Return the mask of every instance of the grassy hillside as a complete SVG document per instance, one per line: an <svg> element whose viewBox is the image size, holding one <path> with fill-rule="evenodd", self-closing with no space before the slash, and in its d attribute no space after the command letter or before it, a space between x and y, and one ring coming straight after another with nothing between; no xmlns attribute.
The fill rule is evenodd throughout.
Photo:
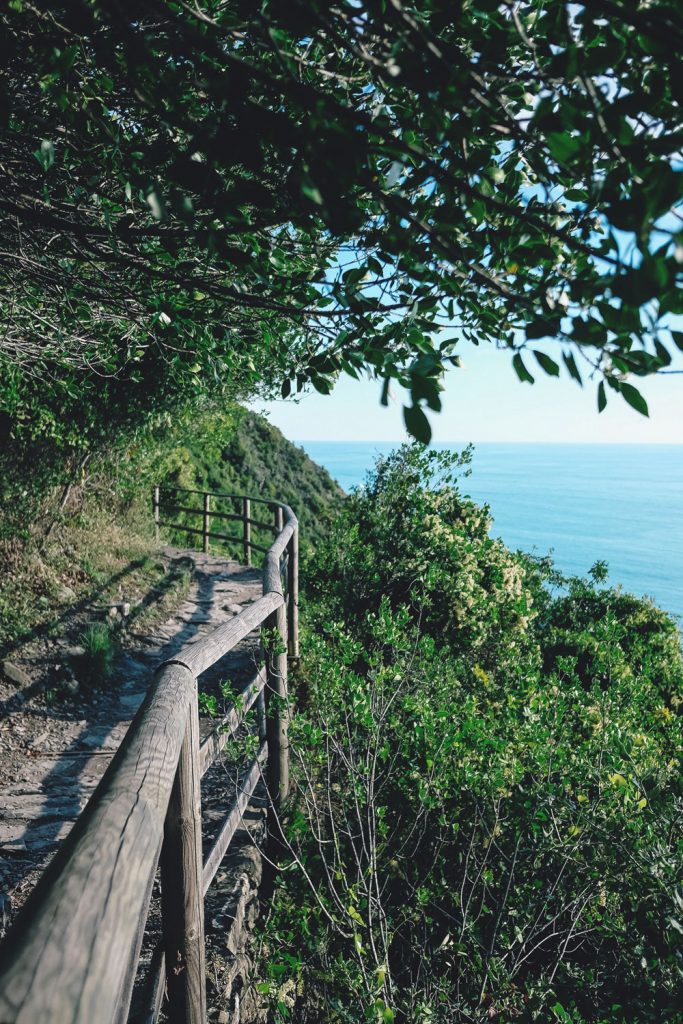
<svg viewBox="0 0 683 1024"><path fill-rule="evenodd" d="M265 420L233 404L219 413L214 410L161 423L155 432L141 433L132 443L69 465L42 467L40 458L18 461L7 450L0 451L0 463L7 471L0 484L3 512L0 516L0 655L41 627L55 631L70 603L89 601L96 592L99 600L119 598L120 583L107 584L133 565L135 578L127 580L128 591L160 584L166 569L156 559L150 499L152 484L166 482L186 487L251 494L285 501L293 507L300 521L302 546L314 547L323 536L326 524L343 494L327 474ZM185 534L170 538L185 546Z"/></svg>
<svg viewBox="0 0 683 1024"><path fill-rule="evenodd" d="M248 494L283 501L291 506L299 519L302 545L313 547L321 540L331 517L340 505L343 493L327 472L311 460L301 448L286 439L282 433L265 419L244 409L232 410L230 423L226 430L216 419L215 430L202 433L202 437L190 438L181 450L177 451L175 462L165 474L165 482L183 487Z"/></svg>

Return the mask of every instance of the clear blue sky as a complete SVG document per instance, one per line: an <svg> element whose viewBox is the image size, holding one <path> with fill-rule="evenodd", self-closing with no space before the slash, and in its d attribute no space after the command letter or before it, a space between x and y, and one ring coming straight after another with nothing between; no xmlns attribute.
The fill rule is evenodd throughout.
<svg viewBox="0 0 683 1024"><path fill-rule="evenodd" d="M526 361L537 379L533 386L518 381L508 354L488 346L470 347L462 353L464 368L448 372L441 414L429 413L436 442L562 442L683 443L683 374L632 381L643 393L650 407L649 420L634 411L615 393L608 392L608 407L601 415L596 412L596 383L588 382L582 389L564 373L560 378L549 378L532 368L532 357ZM380 407L380 383L366 380L356 381L344 375L329 397L313 392L296 401L254 402L253 409L266 412L266 416L292 440L400 441L406 438L401 409L404 397L399 389L387 408ZM683 369L683 356L676 361L673 368Z"/></svg>

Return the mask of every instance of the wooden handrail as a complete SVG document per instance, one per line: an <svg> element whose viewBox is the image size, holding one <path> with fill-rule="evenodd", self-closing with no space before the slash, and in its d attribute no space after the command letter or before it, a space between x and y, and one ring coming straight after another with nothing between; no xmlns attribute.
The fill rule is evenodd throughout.
<svg viewBox="0 0 683 1024"><path fill-rule="evenodd" d="M223 512L211 509L210 515L212 519L220 519L238 522L244 522L245 518L244 513L231 513ZM265 531L269 531L275 534L279 532L277 526L272 523L267 523L263 521L254 519L248 516L247 518L249 525ZM184 512L192 514L199 514L200 510L191 506L181 505L169 502L164 502L164 508L176 511ZM168 524L171 528L175 528L182 531L185 527L180 524ZM245 502L251 499L245 498Z"/></svg>
<svg viewBox="0 0 683 1024"><path fill-rule="evenodd" d="M202 639L184 648L158 670L144 701L98 787L36 887L0 950L0 1022L9 1024L123 1024L127 1017L157 865L161 864L163 928L169 1020L181 1024L203 1024L206 1018L204 963L203 896L222 859L267 760L266 776L271 809L287 797L289 785L287 655L298 656L298 522L286 504L265 499L174 489L176 493L203 494L202 508L188 510L203 516L202 542L208 551L212 496L241 498L244 550L251 554L251 503L262 503L272 508L277 536L265 555L262 570L263 596ZM197 677L232 649L241 639L265 624L269 628L265 667L237 698L223 724L233 731L256 700L263 718L259 723L260 751L243 780L237 801L229 810L207 862L202 865L200 778L225 743L218 733L199 745L197 711ZM161 488L152 493L155 531L160 529ZM287 585L283 586L282 563L285 557Z"/></svg>
<svg viewBox="0 0 683 1024"><path fill-rule="evenodd" d="M4 962L0 974L0 1020L5 1024L36 1024L40 1021L108 1024L125 1020L152 884L162 844L164 823L184 737L190 701L195 699L196 681L188 670L178 665L163 666L97 789L32 894L2 948Z"/></svg>
<svg viewBox="0 0 683 1024"><path fill-rule="evenodd" d="M174 493L197 494L202 495L207 494L213 497L236 500L242 500L245 496L239 493L206 491L195 489L191 489L169 484L164 484L164 490L176 492ZM287 509L291 512L288 505L275 499L266 498L262 498L255 496L248 496L252 502L269 506L271 508L280 507L285 513Z"/></svg>
<svg viewBox="0 0 683 1024"><path fill-rule="evenodd" d="M187 646L172 659L172 663L183 665L197 677L209 668L245 637L263 623L284 601L282 594L274 593L267 593L230 620L193 644Z"/></svg>

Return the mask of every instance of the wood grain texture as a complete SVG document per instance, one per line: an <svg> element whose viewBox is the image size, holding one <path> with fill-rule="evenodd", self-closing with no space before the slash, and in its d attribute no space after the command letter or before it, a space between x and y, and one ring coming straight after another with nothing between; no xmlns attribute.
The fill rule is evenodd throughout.
<svg viewBox="0 0 683 1024"><path fill-rule="evenodd" d="M205 1019L203 917L203 890L221 860L244 811L267 748L269 789L274 807L287 797L289 785L287 650L298 650L298 523L291 509L280 502L241 497L244 536L235 539L251 551L251 501L268 507L279 532L263 563L263 597L207 636L187 647L159 670L136 717L95 793L34 891L0 951L0 1023L5 1024L122 1024L126 1019L151 892L166 826L163 860L165 936L170 987L181 991L172 1001L171 1020L197 1024ZM258 700L261 748L205 866L201 862L200 773L218 750L214 736L199 751L196 678L264 622L278 632L285 646L270 651L265 686L262 673L242 693L227 719L237 722L248 706ZM188 533L209 537L210 502L205 501L203 530L179 526ZM153 510L156 530L160 524L160 489L153 492ZM281 579L285 555L290 609L285 606ZM151 1013L157 1010L160 993L156 987Z"/></svg>
<svg viewBox="0 0 683 1024"><path fill-rule="evenodd" d="M291 659L299 659L299 540L297 527L293 532L290 543L287 565L288 584L287 591L288 639L288 654Z"/></svg>
<svg viewBox="0 0 683 1024"><path fill-rule="evenodd" d="M195 684L192 674L181 665L165 666L155 680L123 742L87 806L34 891L9 938L3 943L0 967L0 1020L5 1024L111 1024L126 1020L143 921L146 914L162 841L164 822Z"/></svg>
<svg viewBox="0 0 683 1024"><path fill-rule="evenodd" d="M298 524L296 519L291 512L291 518L288 517L282 530L271 546L270 551L275 559L279 559L283 557L294 531Z"/></svg>
<svg viewBox="0 0 683 1024"><path fill-rule="evenodd" d="M280 562L278 557L271 550L267 553L262 567L263 581L263 588L264 594L276 594L282 596L282 587L280 571Z"/></svg>
<svg viewBox="0 0 683 1024"><path fill-rule="evenodd" d="M164 839L160 861L162 890L162 927L165 956L168 1001L167 1014L170 1024L206 1024L206 992L204 936L204 891L202 886L201 788L199 766L199 733L198 706L195 683L176 775L165 820Z"/></svg>
<svg viewBox="0 0 683 1024"><path fill-rule="evenodd" d="M288 734L289 712L288 704L287 621L286 609L283 603L269 619L268 624L275 634L276 639L268 652L268 661L267 682L265 690L267 718L266 730L269 754L268 763L268 788L272 804L276 809L287 798L289 791L289 757Z"/></svg>
<svg viewBox="0 0 683 1024"><path fill-rule="evenodd" d="M279 606L284 604L284 599L281 594L271 593L264 595L229 621L195 643L184 648L174 657L170 663L183 665L197 677L227 653L242 639L262 624Z"/></svg>

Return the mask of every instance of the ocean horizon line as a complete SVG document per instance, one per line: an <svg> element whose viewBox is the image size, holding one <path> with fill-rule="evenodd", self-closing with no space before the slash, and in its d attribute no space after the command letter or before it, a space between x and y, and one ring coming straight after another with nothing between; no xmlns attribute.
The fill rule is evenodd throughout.
<svg viewBox="0 0 683 1024"><path fill-rule="evenodd" d="M430 445L494 445L541 447L577 447L596 448L600 447L621 448L634 448L683 447L683 441L567 441L548 441L474 440L450 439L448 440L433 440ZM289 438L293 443L298 444L312 443L317 444L352 444L375 445L398 445L409 442L410 438L386 439L351 439L345 438L333 439L308 437L306 438Z"/></svg>

